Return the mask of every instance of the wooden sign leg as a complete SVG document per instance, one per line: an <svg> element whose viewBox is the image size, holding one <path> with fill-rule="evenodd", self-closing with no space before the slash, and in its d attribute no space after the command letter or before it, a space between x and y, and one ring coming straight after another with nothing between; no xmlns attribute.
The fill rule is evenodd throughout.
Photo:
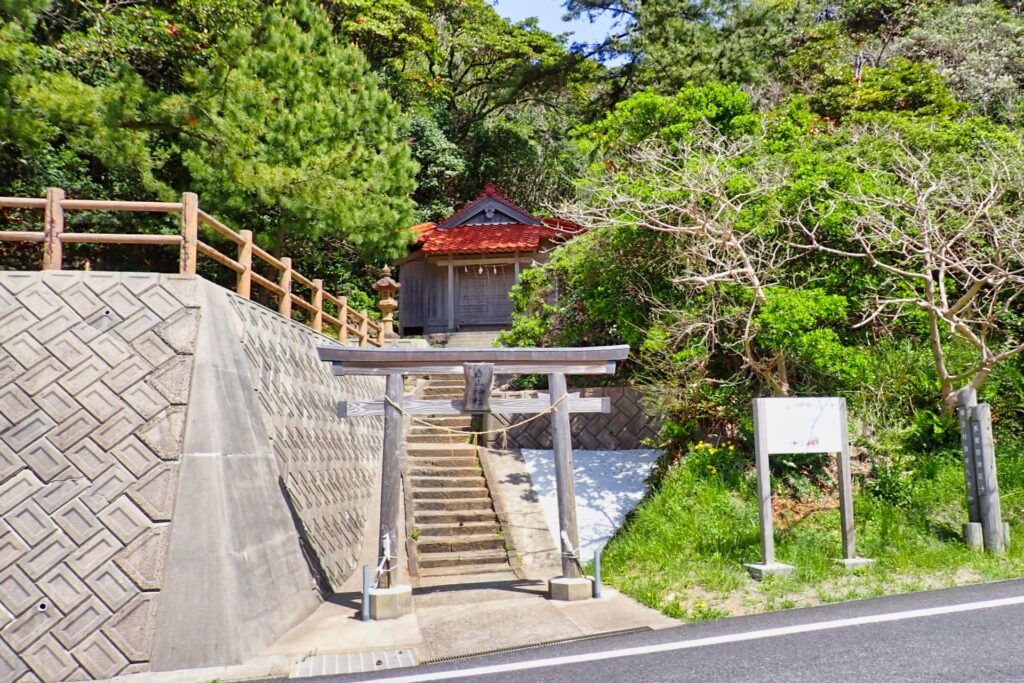
<svg viewBox="0 0 1024 683"><path fill-rule="evenodd" d="M853 508L852 476L848 432L848 420L845 399L840 402L840 422L843 436L842 449L838 456L838 470L839 497L843 554L843 559L850 560L856 558L855 541L855 528Z"/></svg>
<svg viewBox="0 0 1024 683"><path fill-rule="evenodd" d="M767 438L767 430L764 421L763 407L760 399L754 399L753 404L753 416L755 435L755 463L757 479L758 504L761 539L762 563L748 563L744 565L752 577L759 580L770 574L789 575L793 570L792 566L776 562L774 545L769 458L770 456Z"/></svg>
<svg viewBox="0 0 1024 683"><path fill-rule="evenodd" d="M838 455L838 476L842 542L843 548L843 557L838 560L839 564L848 569L858 569L874 565L874 559L859 557L856 552L855 529L855 522L853 508L853 497L851 459L849 444L847 405L845 399L839 399L840 427L843 440L841 451Z"/></svg>
<svg viewBox="0 0 1024 683"><path fill-rule="evenodd" d="M549 376L550 401L552 405L557 404L551 417L559 518L559 535L562 551L562 566L563 578L582 578L577 562L579 555L579 541L576 517L569 407L568 400L563 398L567 395L565 374L552 372ZM567 547L565 535L572 547Z"/></svg>
<svg viewBox="0 0 1024 683"><path fill-rule="evenodd" d="M383 562L383 571L378 585L382 588L389 588L397 584L396 565L392 558L397 556L399 544L399 507L401 496L401 454L403 431L403 418L399 409L387 402L385 406L380 511L380 540L378 556L379 565ZM403 395L403 376L399 374L387 375L386 386L386 397L400 406ZM385 536L389 540L385 549Z"/></svg>

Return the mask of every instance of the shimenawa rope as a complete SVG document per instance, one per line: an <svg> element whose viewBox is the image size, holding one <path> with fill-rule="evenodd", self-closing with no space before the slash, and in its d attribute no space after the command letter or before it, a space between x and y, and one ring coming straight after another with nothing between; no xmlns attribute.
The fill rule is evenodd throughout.
<svg viewBox="0 0 1024 683"><path fill-rule="evenodd" d="M409 418L412 422L438 430L462 436L479 436L497 434L506 434L512 430L529 423L545 415L551 414L561 402L569 398L569 394L564 394L543 411L519 422L497 429L485 431L468 431L441 426L410 414L404 408L389 397L385 395L385 402L400 411L402 415Z"/></svg>

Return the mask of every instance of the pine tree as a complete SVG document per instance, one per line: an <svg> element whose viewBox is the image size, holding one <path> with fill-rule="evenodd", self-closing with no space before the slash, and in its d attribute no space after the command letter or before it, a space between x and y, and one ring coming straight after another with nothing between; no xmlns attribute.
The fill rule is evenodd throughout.
<svg viewBox="0 0 1024 683"><path fill-rule="evenodd" d="M412 220L416 166L404 137L400 112L357 49L339 45L323 11L302 0L269 10L258 27L236 31L206 68L190 75L196 95L174 100L171 107L190 130L186 135L182 160L205 206L272 237L273 249L319 238L342 238L363 254L382 259L399 253L406 242L404 227ZM253 226L254 212L262 224Z"/></svg>

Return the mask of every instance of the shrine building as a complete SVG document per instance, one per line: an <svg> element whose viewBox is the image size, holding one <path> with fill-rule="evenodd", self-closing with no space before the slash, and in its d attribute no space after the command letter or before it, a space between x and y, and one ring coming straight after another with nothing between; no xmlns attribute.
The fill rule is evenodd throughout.
<svg viewBox="0 0 1024 683"><path fill-rule="evenodd" d="M482 329L499 329L510 326L512 312L509 291L518 280L522 270L545 262L550 247L580 232L581 228L572 222L557 218L537 218L506 198L489 182L479 197L438 223L429 222L411 227L417 239L408 256L399 262L399 304L400 332L401 336Z"/></svg>

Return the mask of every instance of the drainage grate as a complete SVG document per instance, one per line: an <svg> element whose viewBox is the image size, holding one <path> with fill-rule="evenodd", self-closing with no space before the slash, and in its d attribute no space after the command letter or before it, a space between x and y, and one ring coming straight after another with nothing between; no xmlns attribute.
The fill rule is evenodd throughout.
<svg viewBox="0 0 1024 683"><path fill-rule="evenodd" d="M453 662L477 657L535 649L550 646L576 643L616 636L653 631L650 627L645 626L586 635L571 638L561 639L494 649L475 653L436 658L422 661L421 665Z"/></svg>
<svg viewBox="0 0 1024 683"><path fill-rule="evenodd" d="M370 672L415 666L418 662L412 649L392 651L376 651L327 655L310 656L297 663L289 678L299 678L317 676Z"/></svg>

